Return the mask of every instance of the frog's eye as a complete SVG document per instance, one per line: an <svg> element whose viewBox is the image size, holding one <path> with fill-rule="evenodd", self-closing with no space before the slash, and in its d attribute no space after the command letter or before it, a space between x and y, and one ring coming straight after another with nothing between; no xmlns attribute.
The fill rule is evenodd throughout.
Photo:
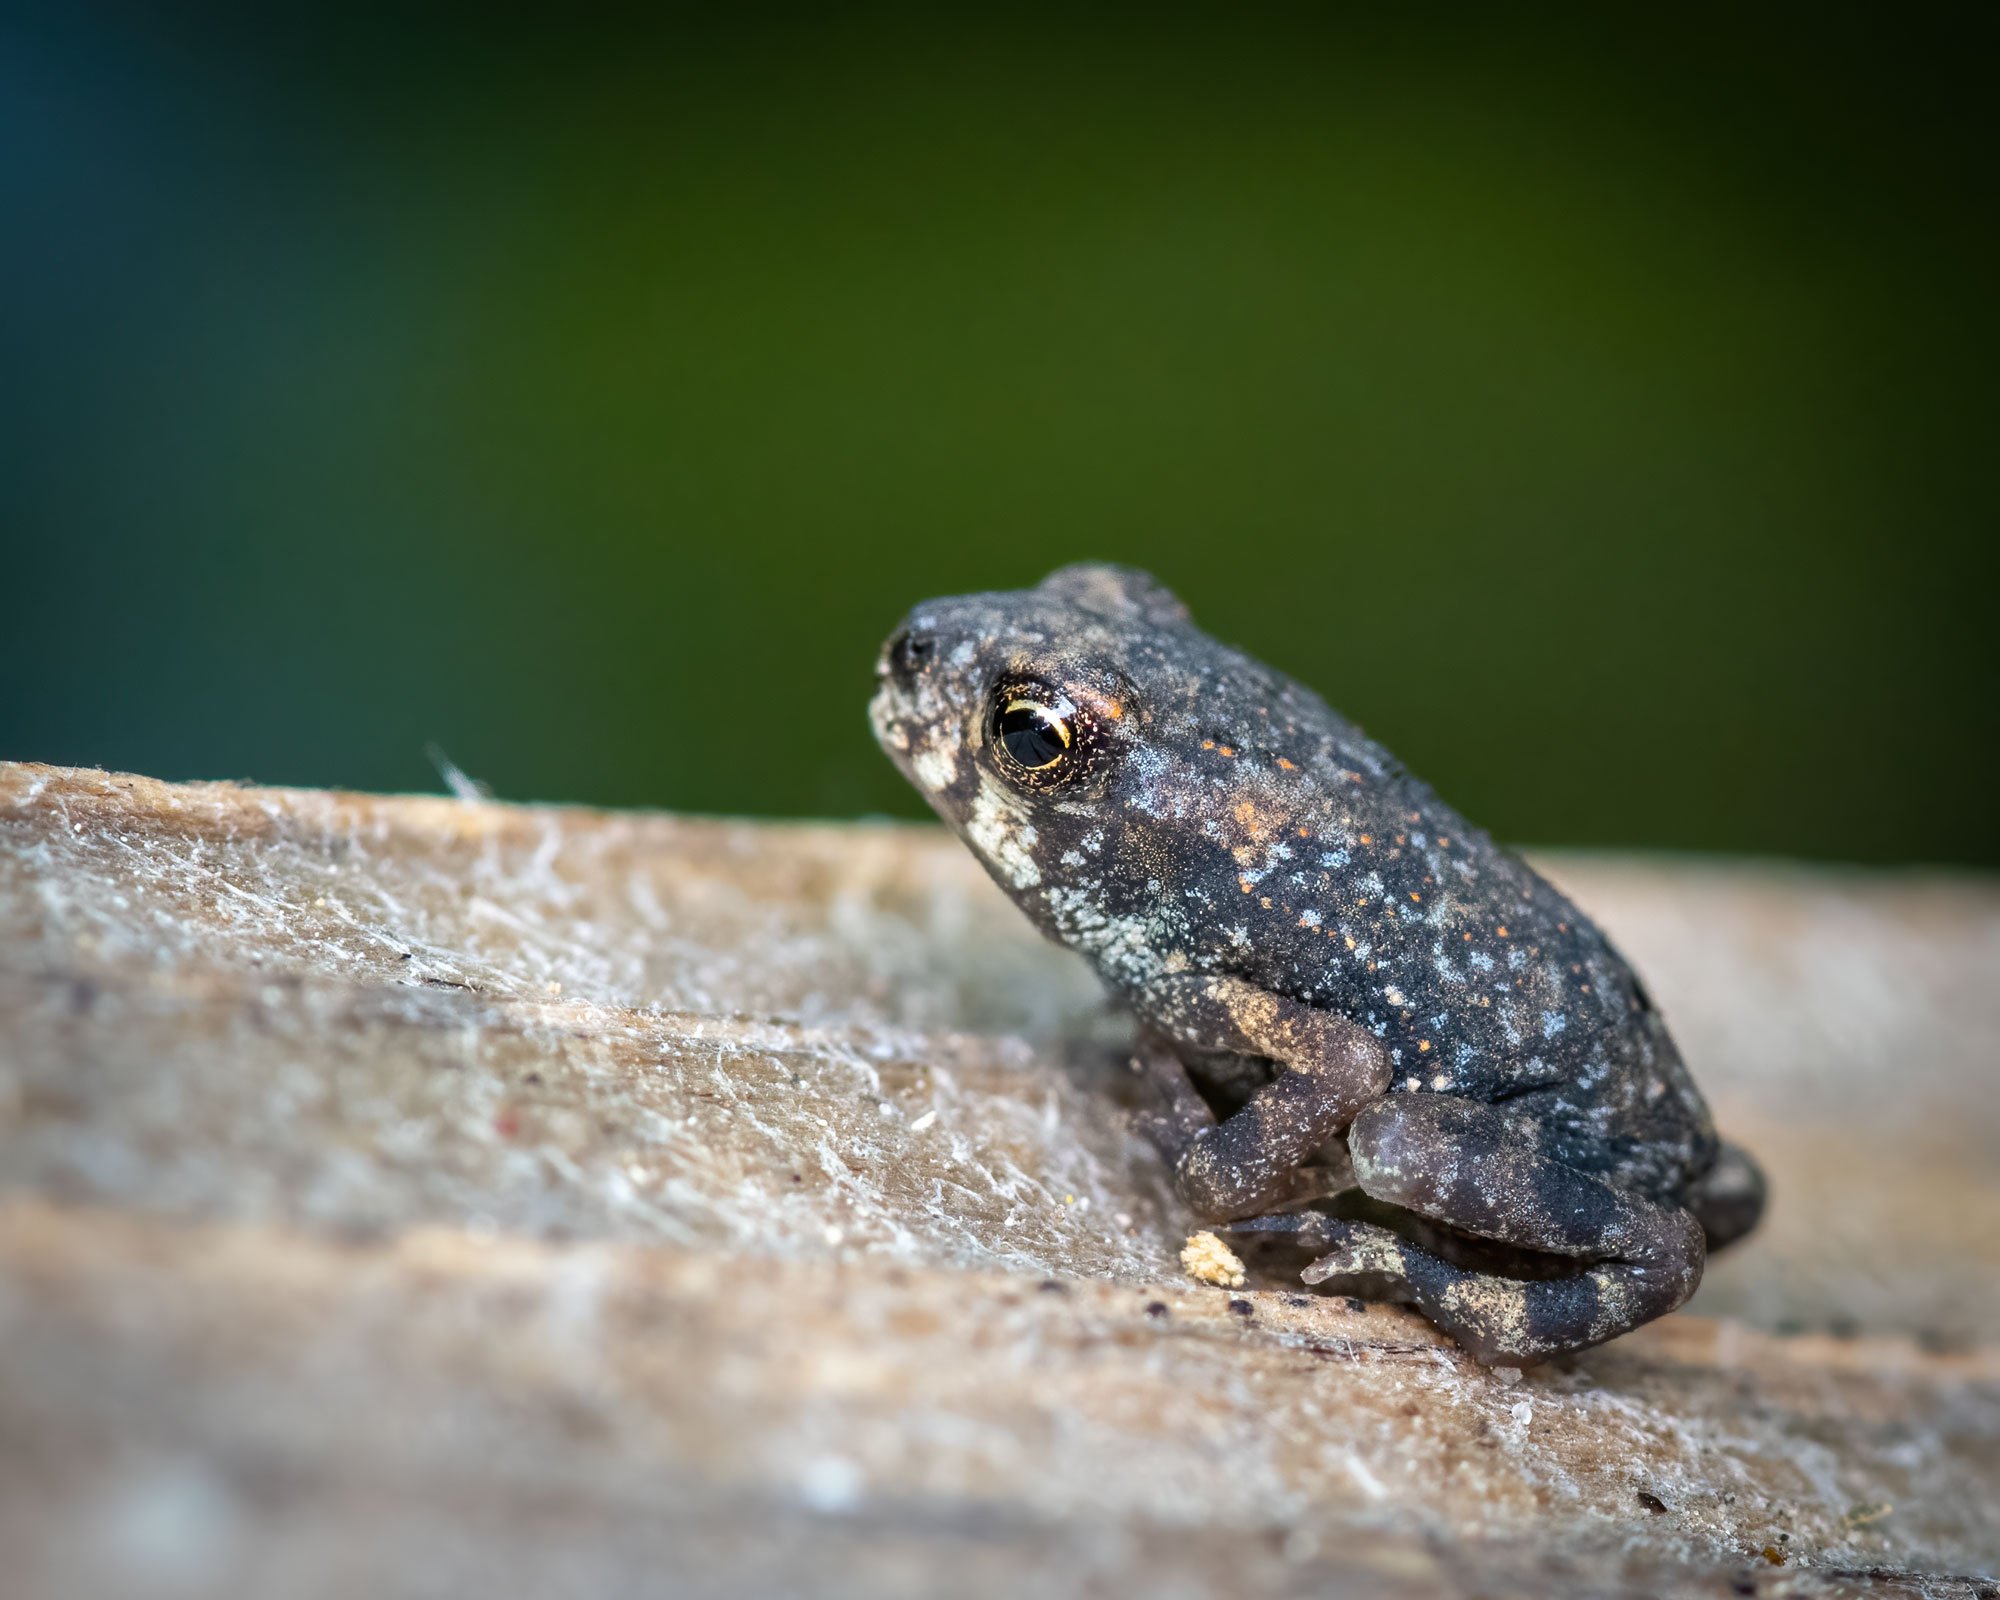
<svg viewBox="0 0 2000 1600"><path fill-rule="evenodd" d="M1038 787L1070 779L1082 768L1084 720L1067 696L1036 684L1004 686L993 697L990 714L989 741L1002 772L1018 781Z"/></svg>
<svg viewBox="0 0 2000 1600"><path fill-rule="evenodd" d="M1063 760L1070 751L1074 737L1070 723L1051 708L1035 700L1015 697L999 708L995 723L995 736L998 747L1013 764L1032 771L1046 770Z"/></svg>

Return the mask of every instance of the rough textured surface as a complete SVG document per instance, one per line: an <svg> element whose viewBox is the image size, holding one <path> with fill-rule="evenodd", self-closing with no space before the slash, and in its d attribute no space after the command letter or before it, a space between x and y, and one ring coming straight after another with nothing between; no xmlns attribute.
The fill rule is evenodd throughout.
<svg viewBox="0 0 2000 1600"><path fill-rule="evenodd" d="M1188 1283L1175 1256L1191 1228L1128 1122L1121 1023L1076 961L1041 943L943 835L896 827L778 827L210 787L15 765L0 768L0 1528L16 1593L438 1593L481 1585L839 1593L1046 1592L1465 1594L1987 1593L2000 1550L2000 1205L1990 1073L2000 1033L2000 891L1948 880L1560 859L1543 863L1637 960L1729 1128L1768 1161L1777 1197L1766 1229L1716 1266L1688 1313L1518 1382L1484 1373L1408 1314L1306 1295L1266 1274L1233 1292Z"/></svg>

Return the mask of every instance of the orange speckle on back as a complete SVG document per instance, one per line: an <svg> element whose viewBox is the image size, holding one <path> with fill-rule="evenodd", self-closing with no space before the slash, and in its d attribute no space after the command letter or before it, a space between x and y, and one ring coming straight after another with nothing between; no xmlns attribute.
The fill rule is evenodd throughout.
<svg viewBox="0 0 2000 1600"><path fill-rule="evenodd" d="M1418 1047L1420 1053L1426 1053L1430 1051L1431 1047L1431 1042L1427 1039L1420 1039Z"/></svg>
<svg viewBox="0 0 2000 1600"><path fill-rule="evenodd" d="M1233 747L1225 744L1217 747L1220 754L1225 757L1233 757L1236 753Z"/></svg>
<svg viewBox="0 0 2000 1600"><path fill-rule="evenodd" d="M1359 835L1358 842L1362 845L1368 845L1372 844L1372 835L1365 833Z"/></svg>
<svg viewBox="0 0 2000 1600"><path fill-rule="evenodd" d="M1273 830L1271 820L1251 799L1240 800L1234 807L1232 814L1249 839L1256 843L1262 843Z"/></svg>
<svg viewBox="0 0 2000 1600"><path fill-rule="evenodd" d="M1115 700L1104 701L1103 707L1104 713L1113 720L1121 720L1123 715L1123 709L1121 704Z"/></svg>
<svg viewBox="0 0 2000 1600"><path fill-rule="evenodd" d="M1244 876L1239 876L1239 885L1242 892L1246 894L1251 893L1253 886L1251 880Z"/></svg>
<svg viewBox="0 0 2000 1600"><path fill-rule="evenodd" d="M1496 933L1499 938L1509 938L1509 932L1506 926L1502 925L1496 928Z"/></svg>
<svg viewBox="0 0 2000 1600"><path fill-rule="evenodd" d="M1295 765L1289 760L1281 756L1277 758L1277 765L1282 769L1288 771L1295 770Z"/></svg>
<svg viewBox="0 0 2000 1600"><path fill-rule="evenodd" d="M1421 903L1421 894L1416 891L1410 891L1409 897L1412 902Z"/></svg>

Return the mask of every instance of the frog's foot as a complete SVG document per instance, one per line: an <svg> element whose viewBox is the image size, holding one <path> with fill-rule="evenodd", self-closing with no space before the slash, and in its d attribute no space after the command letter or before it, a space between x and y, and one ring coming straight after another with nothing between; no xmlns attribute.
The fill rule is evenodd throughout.
<svg viewBox="0 0 2000 1600"><path fill-rule="evenodd" d="M1479 1239L1580 1263L1577 1272L1563 1277L1522 1279L1457 1266L1386 1229L1349 1223L1333 1249L1307 1269L1307 1282L1355 1284L1354 1293L1408 1301L1481 1362L1522 1365L1602 1342L1680 1306L1699 1283L1706 1254L1702 1227L1687 1211L1655 1204L1540 1154L1507 1117L1491 1106L1439 1094L1385 1096L1357 1115L1348 1136L1357 1179L1368 1195Z"/></svg>
<svg viewBox="0 0 2000 1600"><path fill-rule="evenodd" d="M1252 1244L1269 1244L1304 1251L1323 1252L1344 1238L1349 1225L1325 1210L1304 1209L1259 1215L1211 1224L1212 1230L1230 1239ZM1322 1199L1352 1187L1351 1179L1334 1170L1306 1167L1292 1174L1298 1191L1289 1199L1294 1203Z"/></svg>

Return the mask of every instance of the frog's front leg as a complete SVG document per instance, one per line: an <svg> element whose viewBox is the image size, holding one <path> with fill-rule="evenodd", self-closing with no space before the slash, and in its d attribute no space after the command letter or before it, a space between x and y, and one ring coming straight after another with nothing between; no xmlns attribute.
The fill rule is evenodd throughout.
<svg viewBox="0 0 2000 1600"><path fill-rule="evenodd" d="M1392 1068L1381 1043L1359 1025L1233 978L1188 976L1165 980L1145 991L1141 1011L1154 1033L1184 1048L1268 1058L1281 1069L1224 1122L1214 1122L1181 1072L1179 1088L1169 1084L1169 1109L1148 1129L1174 1156L1176 1188L1191 1209L1206 1221L1221 1222L1251 1216L1299 1198L1296 1170L1350 1124L1362 1107L1385 1092ZM1166 1065L1156 1053L1141 1065L1160 1077Z"/></svg>

